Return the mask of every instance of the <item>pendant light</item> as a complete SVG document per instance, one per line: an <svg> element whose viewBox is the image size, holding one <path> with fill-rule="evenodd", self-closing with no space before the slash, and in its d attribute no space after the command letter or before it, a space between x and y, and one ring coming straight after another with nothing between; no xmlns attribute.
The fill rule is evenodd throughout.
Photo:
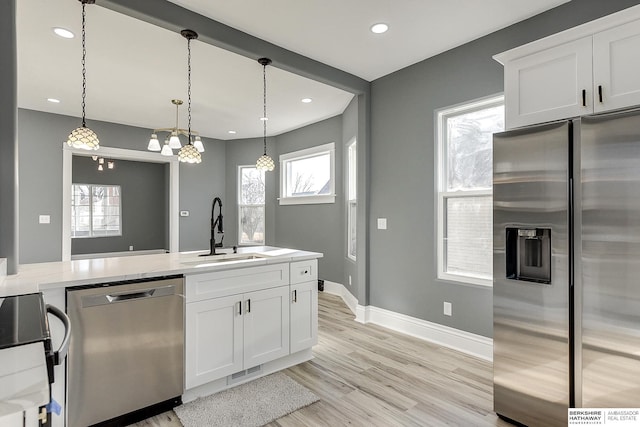
<svg viewBox="0 0 640 427"><path fill-rule="evenodd" d="M188 143L179 150L178 157L178 161L186 163L201 163L201 155L197 148L192 144L191 123L191 49L190 44L192 39L196 39L198 35L195 31L186 29L181 31L181 35L187 39L188 61ZM175 136L176 140L178 138L176 134ZM169 144L171 147L171 139Z"/></svg>
<svg viewBox="0 0 640 427"><path fill-rule="evenodd" d="M86 127L86 122L85 118L86 114L85 110L86 86L86 50L85 35L86 19L85 4L94 4L96 0L79 0L82 4L82 126L73 130L68 137L67 143L70 147L91 150L97 150L99 147L99 141L97 136L94 131Z"/></svg>
<svg viewBox="0 0 640 427"><path fill-rule="evenodd" d="M266 66L273 62L268 58L261 58L257 60L263 67L263 100L264 114L261 119L263 122L263 136L264 154L257 160L256 165L256 169L260 170L269 171L273 171L275 167L274 161L271 157L267 155L267 144L266 140L267 128L267 99L266 76Z"/></svg>

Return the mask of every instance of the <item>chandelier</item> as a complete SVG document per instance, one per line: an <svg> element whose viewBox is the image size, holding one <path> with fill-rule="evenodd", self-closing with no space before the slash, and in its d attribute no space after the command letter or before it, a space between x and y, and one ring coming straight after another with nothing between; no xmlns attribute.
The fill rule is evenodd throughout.
<svg viewBox="0 0 640 427"><path fill-rule="evenodd" d="M181 149L182 145L179 136L181 135L189 138L190 133L195 138L193 145L196 149L200 153L205 151L204 146L197 131L179 128L179 108L183 103L183 101L179 99L172 99L171 103L176 106L176 123L174 127L170 128L164 128L154 129L150 138L147 149L150 151L160 151L162 155L169 156L173 155L173 149ZM158 133L167 133L163 146L161 146L158 137Z"/></svg>
<svg viewBox="0 0 640 427"><path fill-rule="evenodd" d="M187 48L188 54L187 58L188 78L188 129L180 129L178 123L178 113L179 107L184 101L176 99L171 101L176 107L176 124L175 128L154 129L147 148L151 151L161 151L161 155L169 156L173 155L173 149L179 149L178 158L179 162L192 163L201 163L201 152L204 152L204 146L198 133L191 130L191 40L197 39L198 35L195 31L187 29L181 30L181 35L187 39ZM165 140L165 145L161 148L156 134L160 132L169 132L170 135ZM187 137L187 142L183 147L178 136L183 135Z"/></svg>

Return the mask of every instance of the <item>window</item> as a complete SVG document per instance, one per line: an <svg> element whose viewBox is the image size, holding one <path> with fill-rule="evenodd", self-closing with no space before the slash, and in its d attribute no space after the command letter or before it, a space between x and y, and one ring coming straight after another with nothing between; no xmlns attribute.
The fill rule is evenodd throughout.
<svg viewBox="0 0 640 427"><path fill-rule="evenodd" d="M239 166L238 189L238 200L239 232L238 241L240 245L253 244L264 244L265 240L265 179L264 171L260 171L254 166Z"/></svg>
<svg viewBox="0 0 640 427"><path fill-rule="evenodd" d="M347 193L347 256L351 259L356 260L356 254L357 206L357 144L355 139L347 146L347 181L346 185Z"/></svg>
<svg viewBox="0 0 640 427"><path fill-rule="evenodd" d="M492 134L504 130L504 98L500 96L469 103L441 111L437 115L438 149L438 190L437 195L438 217L437 229L438 239L438 278L491 286L492 279Z"/></svg>
<svg viewBox="0 0 640 427"><path fill-rule="evenodd" d="M121 236L121 190L119 185L72 184L72 191L71 216L71 238L77 238Z"/></svg>
<svg viewBox="0 0 640 427"><path fill-rule="evenodd" d="M334 178L334 142L315 147L286 154L280 156L280 205L298 204L335 203Z"/></svg>

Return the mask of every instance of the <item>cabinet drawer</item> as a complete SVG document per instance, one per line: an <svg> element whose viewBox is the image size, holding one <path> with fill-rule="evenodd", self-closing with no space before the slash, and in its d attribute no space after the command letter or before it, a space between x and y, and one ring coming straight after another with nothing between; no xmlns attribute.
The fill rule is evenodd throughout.
<svg viewBox="0 0 640 427"><path fill-rule="evenodd" d="M216 272L188 275L186 277L186 302L191 302L231 295L240 294L247 292L281 286L289 284L289 267L287 263L283 263Z"/></svg>
<svg viewBox="0 0 640 427"><path fill-rule="evenodd" d="M292 262L290 265L290 284L296 284L301 283L309 281L317 280L317 259L313 259L311 260Z"/></svg>

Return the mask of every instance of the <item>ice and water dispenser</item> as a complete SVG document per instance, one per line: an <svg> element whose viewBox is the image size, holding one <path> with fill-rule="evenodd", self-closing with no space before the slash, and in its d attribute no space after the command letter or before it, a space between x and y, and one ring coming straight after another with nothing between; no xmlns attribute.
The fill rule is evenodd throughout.
<svg viewBox="0 0 640 427"><path fill-rule="evenodd" d="M506 228L506 275L508 279L527 281L544 284L551 284L551 230L548 228Z"/></svg>

